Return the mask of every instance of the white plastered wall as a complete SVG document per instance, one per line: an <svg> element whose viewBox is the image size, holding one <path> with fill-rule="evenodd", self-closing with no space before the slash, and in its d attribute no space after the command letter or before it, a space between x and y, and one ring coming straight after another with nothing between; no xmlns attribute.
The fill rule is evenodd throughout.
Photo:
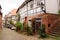
<svg viewBox="0 0 60 40"><path fill-rule="evenodd" d="M47 13L51 13L58 14L58 0L45 0L46 11Z"/></svg>

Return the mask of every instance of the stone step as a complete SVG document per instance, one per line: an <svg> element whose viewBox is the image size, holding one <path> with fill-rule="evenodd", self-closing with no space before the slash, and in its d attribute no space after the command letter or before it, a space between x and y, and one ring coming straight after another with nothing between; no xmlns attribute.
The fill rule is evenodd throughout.
<svg viewBox="0 0 60 40"><path fill-rule="evenodd" d="M51 36L55 36L56 37L60 36L59 34L56 34L50 33Z"/></svg>
<svg viewBox="0 0 60 40"><path fill-rule="evenodd" d="M58 32L52 32L52 34L55 34L60 35L60 33Z"/></svg>
<svg viewBox="0 0 60 40"><path fill-rule="evenodd" d="M57 30L52 30L55 31L60 31L59 29L55 29Z"/></svg>
<svg viewBox="0 0 60 40"><path fill-rule="evenodd" d="M60 34L60 30L58 29L54 29L56 30L51 31L50 35L55 36L59 36Z"/></svg>
<svg viewBox="0 0 60 40"><path fill-rule="evenodd" d="M60 29L58 26L57 28L54 29Z"/></svg>

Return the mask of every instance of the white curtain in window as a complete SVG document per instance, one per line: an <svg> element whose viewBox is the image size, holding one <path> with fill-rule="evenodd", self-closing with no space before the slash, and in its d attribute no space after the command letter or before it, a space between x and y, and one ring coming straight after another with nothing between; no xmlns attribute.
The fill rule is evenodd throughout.
<svg viewBox="0 0 60 40"><path fill-rule="evenodd" d="M35 10L37 9L34 9L34 13L35 15L37 11Z"/></svg>
<svg viewBox="0 0 60 40"><path fill-rule="evenodd" d="M37 12L40 12L41 10L40 6L38 9L37 7Z"/></svg>
<svg viewBox="0 0 60 40"><path fill-rule="evenodd" d="M32 9L31 11L30 9L31 14L34 14Z"/></svg>
<svg viewBox="0 0 60 40"><path fill-rule="evenodd" d="M28 16L30 16L31 12L29 10L28 12Z"/></svg>

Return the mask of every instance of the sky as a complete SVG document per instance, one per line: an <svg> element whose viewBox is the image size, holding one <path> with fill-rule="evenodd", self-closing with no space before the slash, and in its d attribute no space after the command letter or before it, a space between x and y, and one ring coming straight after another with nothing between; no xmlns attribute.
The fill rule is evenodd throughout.
<svg viewBox="0 0 60 40"><path fill-rule="evenodd" d="M7 14L13 9L17 9L25 0L0 0L0 4L2 7L3 18L6 14Z"/></svg>

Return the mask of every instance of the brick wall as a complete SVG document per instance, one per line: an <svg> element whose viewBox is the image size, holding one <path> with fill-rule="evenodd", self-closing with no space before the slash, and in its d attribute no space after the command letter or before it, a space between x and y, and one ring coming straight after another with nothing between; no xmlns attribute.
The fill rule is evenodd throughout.
<svg viewBox="0 0 60 40"><path fill-rule="evenodd" d="M51 27L51 26L55 21L59 19L59 15L58 14L54 14L49 13L45 14L39 14L31 16L30 17L29 15L25 21L28 22L26 20L32 20L34 18L38 18L42 17L42 19L41 19L43 24L45 24L45 29L46 33L48 33L49 34L52 28ZM50 27L48 27L49 25L47 24L50 24ZM52 25L52 27L53 27L53 26Z"/></svg>

